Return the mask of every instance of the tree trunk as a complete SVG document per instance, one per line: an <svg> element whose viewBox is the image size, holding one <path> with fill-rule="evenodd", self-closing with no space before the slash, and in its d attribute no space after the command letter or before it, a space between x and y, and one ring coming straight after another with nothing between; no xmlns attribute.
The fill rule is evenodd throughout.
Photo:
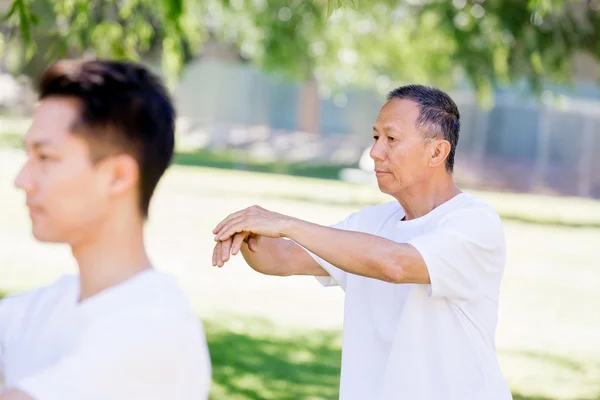
<svg viewBox="0 0 600 400"><path fill-rule="evenodd" d="M318 81L314 78L301 86L299 94L298 110L297 114L296 129L300 131L318 134L320 130L320 100L318 90Z"/></svg>

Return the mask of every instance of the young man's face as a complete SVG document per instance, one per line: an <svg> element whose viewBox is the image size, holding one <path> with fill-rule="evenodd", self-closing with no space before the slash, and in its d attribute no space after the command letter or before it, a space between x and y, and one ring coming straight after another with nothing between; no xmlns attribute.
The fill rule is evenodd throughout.
<svg viewBox="0 0 600 400"><path fill-rule="evenodd" d="M71 134L71 129L79 117L79 103L75 98L51 97L43 100L35 112L32 124L24 139L28 155L27 161L15 180L15 185L25 191L31 219L33 234L38 240L46 242L59 242L73 244L91 235L108 211L109 201L110 174L98 164L92 163L88 143L83 137Z"/></svg>

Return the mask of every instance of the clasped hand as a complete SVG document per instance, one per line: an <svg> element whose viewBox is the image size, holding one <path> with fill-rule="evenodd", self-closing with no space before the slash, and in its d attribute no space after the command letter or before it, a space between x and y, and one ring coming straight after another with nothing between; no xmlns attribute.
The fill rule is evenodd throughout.
<svg viewBox="0 0 600 400"><path fill-rule="evenodd" d="M212 265L222 267L229 259L231 255L236 255L239 251L243 242L247 243L250 251L256 251L257 241L259 235L273 238L285 237L285 229L293 219L291 217L269 211L259 206L255 205L232 214L227 217L218 224L212 232L215 234L214 240L217 242L213 251Z"/></svg>

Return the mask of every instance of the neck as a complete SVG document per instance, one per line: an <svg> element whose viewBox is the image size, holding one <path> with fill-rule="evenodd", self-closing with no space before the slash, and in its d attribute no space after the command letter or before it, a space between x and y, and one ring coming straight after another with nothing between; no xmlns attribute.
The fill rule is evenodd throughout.
<svg viewBox="0 0 600 400"><path fill-rule="evenodd" d="M456 185L451 175L445 176L439 179L430 181L411 186L395 197L400 203L405 212L405 220L415 219L423 216L427 214L437 207L461 193L460 189Z"/></svg>
<svg viewBox="0 0 600 400"><path fill-rule="evenodd" d="M80 275L80 301L83 301L109 288L125 281L138 273L152 267L145 250L143 238L143 219L136 213L128 212L106 218L99 225L86 239L72 245L72 252L78 264Z"/></svg>

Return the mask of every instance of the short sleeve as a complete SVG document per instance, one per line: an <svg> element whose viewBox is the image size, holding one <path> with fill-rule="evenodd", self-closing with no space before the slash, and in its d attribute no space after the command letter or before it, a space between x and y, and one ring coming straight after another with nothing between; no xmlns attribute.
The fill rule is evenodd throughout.
<svg viewBox="0 0 600 400"><path fill-rule="evenodd" d="M430 297L438 297L471 300L492 290L498 290L505 263L505 240L500 218L491 207L478 206L460 209L451 213L442 219L439 225L433 230L407 242L417 249L425 261L431 280Z"/></svg>
<svg viewBox="0 0 600 400"><path fill-rule="evenodd" d="M6 351L5 346L6 348L7 335L7 331L9 323L8 319L9 317L7 303L8 300L0 300L0 377L4 376L4 366L5 362L4 360Z"/></svg>
<svg viewBox="0 0 600 400"><path fill-rule="evenodd" d="M192 317L188 319L180 316L164 316L148 311L146 315L129 315L124 313L93 324L83 333L73 352L48 368L17 383L15 387L38 400L95 400L108 399L115 400L138 399L152 400L167 399L187 400L208 398L210 379L210 363L201 322Z"/></svg>

